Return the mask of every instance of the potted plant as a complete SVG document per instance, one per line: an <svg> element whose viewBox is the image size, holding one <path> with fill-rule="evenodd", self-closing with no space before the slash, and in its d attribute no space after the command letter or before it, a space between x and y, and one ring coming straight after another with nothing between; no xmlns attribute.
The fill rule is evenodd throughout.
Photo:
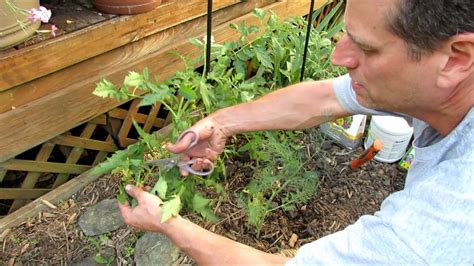
<svg viewBox="0 0 474 266"><path fill-rule="evenodd" d="M142 13L149 11L157 7L161 4L161 0L92 0L92 5L99 10L107 13L116 14L122 14L126 15Z"/></svg>
<svg viewBox="0 0 474 266"><path fill-rule="evenodd" d="M39 0L5 0L0 2L0 49L8 48L19 43L33 35L40 26L41 22L40 20L34 22L28 19L29 15L30 15L28 11L34 8L39 8L40 6Z"/></svg>

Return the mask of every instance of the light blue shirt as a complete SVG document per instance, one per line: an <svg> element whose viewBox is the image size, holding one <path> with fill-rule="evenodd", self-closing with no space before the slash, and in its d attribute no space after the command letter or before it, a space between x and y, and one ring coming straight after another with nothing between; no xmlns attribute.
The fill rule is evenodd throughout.
<svg viewBox="0 0 474 266"><path fill-rule="evenodd" d="M474 108L471 108L462 121L449 135L443 138L432 128L422 121L413 118L415 158L409 169L403 190L392 194L384 200L379 211L372 215L365 215L359 218L357 222L340 231L303 246L287 265L312 264L393 264L457 264L474 265ZM334 89L342 106L351 113L378 114L383 113L362 107L356 100L355 94L351 87L350 77L346 75L335 79Z"/></svg>

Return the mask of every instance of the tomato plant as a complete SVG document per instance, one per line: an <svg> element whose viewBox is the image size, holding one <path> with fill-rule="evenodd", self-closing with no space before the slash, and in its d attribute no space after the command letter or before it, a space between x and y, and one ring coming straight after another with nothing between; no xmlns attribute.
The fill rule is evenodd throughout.
<svg viewBox="0 0 474 266"><path fill-rule="evenodd" d="M163 158L171 155L161 146L164 141L176 141L178 135L199 119L218 109L253 99L276 89L299 81L307 21L300 17L294 17L287 21L282 21L272 13L265 22L263 10L257 9L253 13L262 21L260 26L248 26L243 22L239 25L229 24L241 36L238 40L221 44L212 43L212 58L211 67L207 77L195 70L204 57L205 43L197 39L189 40L201 50L203 55L191 60L182 56L186 66L186 70L176 72L173 77L163 82L151 77L147 68L142 73L131 72L126 76L122 85L118 87L105 79L98 83L94 94L101 97L111 97L121 101L141 97L140 106L151 105L158 103L163 104L172 116L172 133L168 136L145 133L136 122L134 125L140 136L140 141L130 146L125 150L118 151L94 170L96 174L110 171L122 174L122 183L120 187L119 200L127 200L123 185L129 183L139 186L155 184L150 192L156 194L164 201L163 210L163 221L177 214L183 206L200 213L205 219L217 220L211 209L213 201L200 192L202 188L211 188L220 193L224 193L220 178L225 174L225 167L220 159L216 164L215 170L210 176L204 177L193 175L181 177L177 168L166 171L147 165L144 161L148 158ZM280 208L289 209L296 203L304 202L313 195L317 185L317 173L305 169L305 160L301 155L301 146L297 144L302 132L283 132L275 131L244 134L245 143L238 149L229 146L224 156L241 152L249 152L251 158L259 167L249 185L239 193L239 197L248 214L248 222L259 229L264 219L270 212ZM341 75L345 70L332 66L329 62L334 46L332 36L342 28L342 23L334 23L328 28L330 19L326 19L326 28L318 26L318 31L314 28L310 40L305 79L323 79ZM259 31L261 25L266 25L264 33L251 40L250 35ZM137 89L144 93L140 96L136 95ZM278 199L279 206L271 205Z"/></svg>

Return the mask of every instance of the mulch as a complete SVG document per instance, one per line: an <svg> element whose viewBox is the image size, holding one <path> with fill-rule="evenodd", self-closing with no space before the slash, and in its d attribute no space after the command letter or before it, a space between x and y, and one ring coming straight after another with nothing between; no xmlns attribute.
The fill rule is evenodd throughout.
<svg viewBox="0 0 474 266"><path fill-rule="evenodd" d="M362 151L362 147L350 152L326 140L315 144L314 140L320 137L308 132L305 142L309 153L316 153L309 165L320 173L317 193L309 202L297 205L297 209L290 211L278 210L267 216L259 235L254 227L248 226L245 212L239 204L234 192L239 191L248 183L252 167L251 162L235 158L225 162L229 176L224 185L227 194L219 197L214 208L215 212L221 219L216 223L202 221L196 214L183 211L183 216L218 234L267 252L276 253L293 254L298 247L340 230L353 223L362 215L375 213L380 207L381 202L390 194L403 188L406 173L394 164L381 163L373 160L355 170L348 170L347 163ZM0 265L35 264L58 264L65 265L80 261L106 249L115 249L116 257L115 262L120 265L133 263L133 243L142 233L128 227L123 228L101 237L85 237L77 224L77 220L87 207L107 198L114 198L118 190L117 185L120 178L116 175L105 175L87 186L83 190L72 197L30 219L19 226L10 229L0 242ZM178 263L195 263L183 254Z"/></svg>

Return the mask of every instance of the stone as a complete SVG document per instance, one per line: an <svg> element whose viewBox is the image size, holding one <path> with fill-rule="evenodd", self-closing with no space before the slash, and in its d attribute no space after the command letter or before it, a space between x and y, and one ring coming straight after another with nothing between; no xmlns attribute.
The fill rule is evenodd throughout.
<svg viewBox="0 0 474 266"><path fill-rule="evenodd" d="M167 237L163 235L158 233L148 232L141 237L137 242L135 247L134 260L137 266L160 265L171 265L176 264L177 260L178 260L180 251Z"/></svg>
<svg viewBox="0 0 474 266"><path fill-rule="evenodd" d="M100 202L93 206L87 208L85 212L79 219L78 223L80 227L86 236L92 236L99 235L113 231L125 226L125 224L119 210L117 200L115 199L107 199Z"/></svg>

